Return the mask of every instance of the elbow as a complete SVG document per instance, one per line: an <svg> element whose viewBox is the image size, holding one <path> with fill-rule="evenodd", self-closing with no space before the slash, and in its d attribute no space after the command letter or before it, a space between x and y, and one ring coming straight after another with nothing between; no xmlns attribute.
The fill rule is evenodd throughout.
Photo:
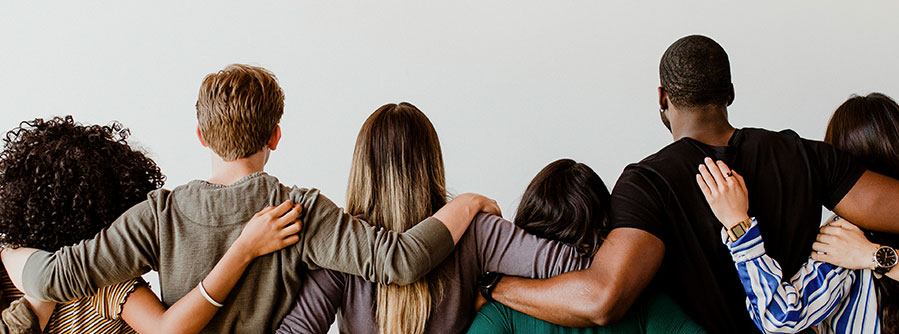
<svg viewBox="0 0 899 334"><path fill-rule="evenodd" d="M402 286L411 284L417 281L426 275L428 271L421 272L417 272L417 270L409 271L393 270L394 275L387 279L387 284L394 284Z"/></svg>
<svg viewBox="0 0 899 334"><path fill-rule="evenodd" d="M629 304L625 307L620 294L610 289L605 289L602 291L598 291L592 295L587 302L586 317L588 321L597 326L607 326L615 323L621 319L627 311Z"/></svg>

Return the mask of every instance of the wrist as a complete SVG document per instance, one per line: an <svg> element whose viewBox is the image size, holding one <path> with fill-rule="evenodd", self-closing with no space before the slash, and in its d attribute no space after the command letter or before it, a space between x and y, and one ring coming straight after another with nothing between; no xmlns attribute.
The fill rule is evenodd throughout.
<svg viewBox="0 0 899 334"><path fill-rule="evenodd" d="M226 254L222 257L229 257L233 259L238 261L238 263L243 263L247 264L251 262L257 256L254 251L254 247L242 241L239 237L226 252Z"/></svg>
<svg viewBox="0 0 899 334"><path fill-rule="evenodd" d="M744 214L737 215L733 215L728 218L724 218L726 219L720 222L723 224L726 229L730 229L732 228L738 224L745 221L750 220L750 219L749 215L744 213Z"/></svg>

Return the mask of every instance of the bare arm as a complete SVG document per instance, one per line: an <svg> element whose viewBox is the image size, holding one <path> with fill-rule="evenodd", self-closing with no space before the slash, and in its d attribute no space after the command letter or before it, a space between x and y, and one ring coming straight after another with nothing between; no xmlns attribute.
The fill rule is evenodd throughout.
<svg viewBox="0 0 899 334"><path fill-rule="evenodd" d="M899 181L886 176L869 171L865 171L856 183L834 208L834 212L844 218L865 229L881 232L899 234L899 201L895 200L899 197Z"/></svg>
<svg viewBox="0 0 899 334"><path fill-rule="evenodd" d="M516 310L546 321L567 326L578 326L607 325L620 319L653 278L663 260L665 248L662 241L650 233L635 228L615 228L608 236L595 256L591 267L585 270L566 273L549 279L537 280L509 277L503 278L493 292L494 299Z"/></svg>
<svg viewBox="0 0 899 334"><path fill-rule="evenodd" d="M293 205L289 200L276 207L266 208L254 215L241 234L202 282L204 288L212 299L220 303L224 301L242 275L246 268L253 259L296 243L300 239L296 234L300 228L300 224L295 222L302 207ZM122 309L121 317L134 329L140 333L197 333L204 328L219 309L202 295L199 287L194 288L167 310L150 289L141 284L128 298Z"/></svg>

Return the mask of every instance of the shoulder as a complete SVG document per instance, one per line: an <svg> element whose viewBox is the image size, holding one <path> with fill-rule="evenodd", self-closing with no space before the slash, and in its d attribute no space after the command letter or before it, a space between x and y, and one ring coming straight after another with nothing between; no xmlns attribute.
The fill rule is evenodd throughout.
<svg viewBox="0 0 899 334"><path fill-rule="evenodd" d="M120 318L123 306L132 292L140 286L148 285L142 278L138 278L120 283L107 286L102 288L93 296L87 298L87 300L97 313L104 318L114 320Z"/></svg>

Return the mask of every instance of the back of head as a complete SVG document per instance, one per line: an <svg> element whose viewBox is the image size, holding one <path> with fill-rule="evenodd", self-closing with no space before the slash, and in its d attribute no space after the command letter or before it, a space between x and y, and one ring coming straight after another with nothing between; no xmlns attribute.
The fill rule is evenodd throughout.
<svg viewBox="0 0 899 334"><path fill-rule="evenodd" d="M899 104L889 97L880 93L872 93L866 96L853 96L837 108L830 120L826 132L825 141L850 154L857 159L869 170L895 178L899 178ZM884 312L882 323L884 333L899 333L899 282L888 279L878 280L881 294L880 302ZM897 236L878 233L866 235L873 242L894 247L899 247Z"/></svg>
<svg viewBox="0 0 899 334"><path fill-rule="evenodd" d="M264 148L273 134L283 114L284 104L284 95L274 75L264 68L240 64L233 64L220 71L207 75L201 85L196 106L200 131L207 145L218 155L227 161L248 157Z"/></svg>
<svg viewBox="0 0 899 334"><path fill-rule="evenodd" d="M680 107L691 107L709 105L727 105L732 86L729 60L727 54L721 46L713 40L707 37L699 35L690 35L682 38L674 42L663 54L659 67L661 86L667 93L672 103Z"/></svg>
<svg viewBox="0 0 899 334"><path fill-rule="evenodd" d="M825 141L846 152L850 153L872 171L895 178L899 178L899 105L888 96L878 93L872 93L866 96L853 96L837 108L830 120L825 135Z"/></svg>
<svg viewBox="0 0 899 334"><path fill-rule="evenodd" d="M607 227L607 217L610 207L610 194L602 180L589 166L569 159L560 159L544 167L530 183L523 195L514 220L516 225L528 232L537 236L564 242L576 247L584 253L592 255L599 248Z"/></svg>
<svg viewBox="0 0 899 334"><path fill-rule="evenodd" d="M395 231L404 231L433 214L446 203L445 176L439 140L432 124L420 110L408 103L383 105L364 122L356 141L347 193L347 210L349 214L365 216L371 224ZM429 284L439 292L441 283L435 278L424 278L408 286L379 285L376 306L379 333L423 333L429 316L432 303Z"/></svg>
<svg viewBox="0 0 899 334"><path fill-rule="evenodd" d="M0 231L3 241L15 247L29 247L52 250L92 237L132 206L146 199L147 193L162 186L164 178L156 164L142 153L131 148L126 140L130 132L120 124L84 126L74 122L71 116L46 121L39 119L22 123L19 127L8 132L4 139L4 150L0 158Z"/></svg>

